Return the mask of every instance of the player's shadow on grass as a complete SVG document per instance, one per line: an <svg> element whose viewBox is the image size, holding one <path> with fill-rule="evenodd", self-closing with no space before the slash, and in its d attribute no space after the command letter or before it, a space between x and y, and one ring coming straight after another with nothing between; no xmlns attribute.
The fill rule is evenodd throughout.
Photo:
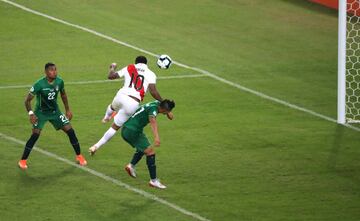
<svg viewBox="0 0 360 221"><path fill-rule="evenodd" d="M43 175L39 175L37 174L35 175L28 172L30 171L20 171L19 180L19 185L22 189L25 186L32 188L42 188L46 186L56 184L59 179L62 179L67 176L74 176L76 175L72 172L78 168L73 167L69 167L64 169L57 172L47 173Z"/></svg>
<svg viewBox="0 0 360 221"><path fill-rule="evenodd" d="M333 144L330 150L330 152L328 160L328 170L332 173L338 176L348 179L357 184L360 185L360 178L357 174L358 169L353 166L354 165L349 165L349 161L344 161L340 162L340 158L341 154L345 151L343 146L344 144L344 134L347 129L343 126L339 125L336 125Z"/></svg>
<svg viewBox="0 0 360 221"><path fill-rule="evenodd" d="M336 127L334 135L334 139L333 144L331 148L329 157L328 162L328 169L331 171L336 171L336 167L338 159L338 158L342 144L344 129L344 127L340 125L336 125Z"/></svg>
<svg viewBox="0 0 360 221"><path fill-rule="evenodd" d="M145 216L146 218L146 214L151 214L152 212L152 206L157 203L155 202L144 198L143 200L139 201L130 202L128 201L123 201L118 204L119 207L120 205L120 210L118 207L117 212L112 213L110 217L114 220L117 220L119 216L128 217L132 217L132 220L137 220L142 218Z"/></svg>

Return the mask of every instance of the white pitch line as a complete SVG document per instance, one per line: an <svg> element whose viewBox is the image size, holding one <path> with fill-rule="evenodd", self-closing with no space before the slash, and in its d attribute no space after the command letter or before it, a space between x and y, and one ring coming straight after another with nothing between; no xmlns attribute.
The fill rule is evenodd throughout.
<svg viewBox="0 0 360 221"><path fill-rule="evenodd" d="M210 221L210 220L199 215L195 213L189 211L173 203L171 203L155 195L142 190L131 186L117 179L113 178L95 170L91 169L87 167L80 166L72 161L66 159L48 151L42 149L38 147L34 146L34 150L43 154L47 156L63 162L67 164L78 168L100 178L113 183L118 186L119 186L136 193L144 197L162 204L167 206L183 214L191 217L198 220L203 221ZM26 142L18 139L11 136L6 135L0 132L0 137L7 140L25 146Z"/></svg>
<svg viewBox="0 0 360 221"><path fill-rule="evenodd" d="M120 82L124 80L122 79L116 79L114 80L96 80L84 81L80 81L66 82L65 85L75 85L92 84L111 83L116 82ZM157 77L157 79L162 80L175 79L194 78L207 77L206 75L200 74L195 74L191 75L187 75L169 76L163 76ZM29 88L33 85L6 85L4 86L0 86L0 89L12 89L25 88Z"/></svg>
<svg viewBox="0 0 360 221"><path fill-rule="evenodd" d="M232 82L217 75L202 69L196 67L192 67L182 63L174 61L174 64L187 69L192 70L210 77L218 81L236 88L240 90L245 91L252 94L279 104L281 104L290 108L298 110L331 122L337 123L336 119L327 116L305 108L299 106L277 98L270 96L258 91L248 88L237 83ZM155 57L160 56L154 53L138 47L119 40L109 36L88 28L68 22L64 20L60 19L54 17L31 9L19 4L6 0L0 0L5 3L12 5L23 10L46 18L55 21L81 30L95 35L102 38L109 40L113 42L133 49ZM356 131L360 131L360 128L347 124L343 125Z"/></svg>

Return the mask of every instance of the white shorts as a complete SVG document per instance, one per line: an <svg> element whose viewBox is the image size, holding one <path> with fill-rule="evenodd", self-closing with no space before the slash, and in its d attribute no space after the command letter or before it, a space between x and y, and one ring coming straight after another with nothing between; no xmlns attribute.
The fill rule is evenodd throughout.
<svg viewBox="0 0 360 221"><path fill-rule="evenodd" d="M121 127L135 112L138 108L139 107L139 103L132 98L122 93L118 92L116 96L114 98L111 105L117 113L114 118L114 122L117 126Z"/></svg>

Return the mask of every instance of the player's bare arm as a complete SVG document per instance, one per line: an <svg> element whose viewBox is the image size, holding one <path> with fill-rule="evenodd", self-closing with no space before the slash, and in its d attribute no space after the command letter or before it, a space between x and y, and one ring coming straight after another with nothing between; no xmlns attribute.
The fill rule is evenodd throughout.
<svg viewBox="0 0 360 221"><path fill-rule="evenodd" d="M30 93L29 93L26 98L25 101L25 107L29 115L30 120L31 124L36 124L38 119L37 118L33 111L32 112L31 101L33 100L34 96Z"/></svg>
<svg viewBox="0 0 360 221"><path fill-rule="evenodd" d="M110 66L108 77L108 79L112 80L115 79L119 78L119 76L116 72L116 70L115 72L117 66L116 63L112 63Z"/></svg>
<svg viewBox="0 0 360 221"><path fill-rule="evenodd" d="M160 139L159 135L158 130L157 122L155 117L150 116L149 119L149 120L151 127L154 137L154 146L156 146L156 147L160 146Z"/></svg>
<svg viewBox="0 0 360 221"><path fill-rule="evenodd" d="M153 98L161 102L163 100L156 88L156 85L154 84L149 84L149 90Z"/></svg>
<svg viewBox="0 0 360 221"><path fill-rule="evenodd" d="M65 90L61 92L61 98L65 108L66 113L66 117L70 120L72 119L73 115L71 111L70 112L70 107L69 107L67 95L65 91Z"/></svg>

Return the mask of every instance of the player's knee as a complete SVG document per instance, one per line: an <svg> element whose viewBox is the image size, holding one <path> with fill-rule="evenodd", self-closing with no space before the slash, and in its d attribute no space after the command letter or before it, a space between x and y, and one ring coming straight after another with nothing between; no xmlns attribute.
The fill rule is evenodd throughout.
<svg viewBox="0 0 360 221"><path fill-rule="evenodd" d="M114 123L113 123L111 127L115 130L119 130L121 126L119 126Z"/></svg>
<svg viewBox="0 0 360 221"><path fill-rule="evenodd" d="M116 111L112 104L110 104L110 108L112 111Z"/></svg>
<svg viewBox="0 0 360 221"><path fill-rule="evenodd" d="M32 134L34 135L34 134L38 136L40 135L41 131L40 129L36 129L36 128L32 130Z"/></svg>
<svg viewBox="0 0 360 221"><path fill-rule="evenodd" d="M150 148L145 149L144 152L146 156L156 155L155 154L155 150L154 149L150 147Z"/></svg>
<svg viewBox="0 0 360 221"><path fill-rule="evenodd" d="M68 131L72 130L72 128L71 124L68 124L64 126L63 125L62 130L67 133L68 133Z"/></svg>

